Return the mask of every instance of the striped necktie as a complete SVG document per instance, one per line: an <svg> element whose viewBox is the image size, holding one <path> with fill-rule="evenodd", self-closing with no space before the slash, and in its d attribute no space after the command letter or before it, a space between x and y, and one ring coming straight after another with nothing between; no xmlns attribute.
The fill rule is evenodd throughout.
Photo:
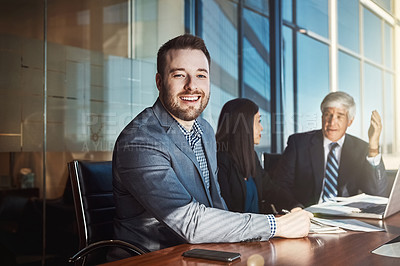
<svg viewBox="0 0 400 266"><path fill-rule="evenodd" d="M337 159L335 150L338 145L335 141L328 145L330 145L330 150L327 159L325 174L325 181L324 190L322 198L323 202L330 200L330 198L336 197L337 195L337 187L338 169L339 167Z"/></svg>

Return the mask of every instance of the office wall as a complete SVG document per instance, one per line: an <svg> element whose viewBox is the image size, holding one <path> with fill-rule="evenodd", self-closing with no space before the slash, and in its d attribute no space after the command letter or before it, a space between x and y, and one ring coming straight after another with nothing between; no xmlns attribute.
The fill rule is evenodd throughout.
<svg viewBox="0 0 400 266"><path fill-rule="evenodd" d="M48 198L56 198L61 196L67 180L66 163L73 159L110 160L115 139L124 126L144 108L152 105L158 94L154 81L156 54L159 46L169 39L184 32L184 0L160 0L60 1L47 1L47 18L45 22L43 1L26 1L0 2L0 70L2 74L0 80L0 153L7 158L13 158L11 168L7 172L12 180L11 184L18 185L18 173L21 168L31 168L36 177L35 186L42 190L44 170L43 160L46 160L46 192Z"/></svg>

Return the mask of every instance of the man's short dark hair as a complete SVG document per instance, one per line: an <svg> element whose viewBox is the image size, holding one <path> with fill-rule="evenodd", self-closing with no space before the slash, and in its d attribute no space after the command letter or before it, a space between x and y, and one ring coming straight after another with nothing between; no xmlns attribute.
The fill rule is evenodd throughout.
<svg viewBox="0 0 400 266"><path fill-rule="evenodd" d="M169 50L186 49L201 50L204 54L208 61L209 66L210 64L210 56L203 39L193 35L189 34L185 34L176 37L163 44L158 51L157 58L157 72L163 77L165 68L166 60L166 55Z"/></svg>

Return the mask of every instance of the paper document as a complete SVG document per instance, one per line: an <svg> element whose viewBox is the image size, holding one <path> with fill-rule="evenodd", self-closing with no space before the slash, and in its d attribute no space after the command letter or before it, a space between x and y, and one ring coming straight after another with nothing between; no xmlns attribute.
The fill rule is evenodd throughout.
<svg viewBox="0 0 400 266"><path fill-rule="evenodd" d="M340 228L354 231L371 232L380 231L384 231L384 229L369 224L358 220L352 219L326 219L318 218L314 217L313 219L322 224L326 225Z"/></svg>
<svg viewBox="0 0 400 266"><path fill-rule="evenodd" d="M349 214L359 213L361 212L360 208L362 208L370 204L388 204L388 198L384 197L368 195L364 193L350 197L336 197L335 200L337 201L329 201L318 204L313 205L304 209L313 213L318 213L330 215L345 216L349 216ZM352 204L358 207L344 206L351 203L358 203L356 204Z"/></svg>
<svg viewBox="0 0 400 266"><path fill-rule="evenodd" d="M308 207L304 210L311 212L312 213L321 213L333 215L340 215L352 213L360 212L359 208L350 207L348 206L343 206L349 202L342 202L329 201L314 205Z"/></svg>
<svg viewBox="0 0 400 266"><path fill-rule="evenodd" d="M388 199L387 197L375 196L363 193L354 196L348 197L335 197L335 200L339 202L347 202L345 203L352 202L365 202L379 204L386 204L388 203Z"/></svg>
<svg viewBox="0 0 400 266"><path fill-rule="evenodd" d="M313 221L311 224L309 233L311 234L315 233L322 234L330 234L345 233L346 231L338 227L334 226L325 225L317 223L313 223Z"/></svg>

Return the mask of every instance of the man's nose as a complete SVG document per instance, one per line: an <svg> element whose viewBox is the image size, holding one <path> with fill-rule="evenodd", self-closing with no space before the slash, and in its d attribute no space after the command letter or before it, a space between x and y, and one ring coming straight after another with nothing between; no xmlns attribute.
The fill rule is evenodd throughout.
<svg viewBox="0 0 400 266"><path fill-rule="evenodd" d="M196 90L197 86L197 85L194 78L192 76L188 75L187 75L185 87L186 90Z"/></svg>
<svg viewBox="0 0 400 266"><path fill-rule="evenodd" d="M329 123L332 124L336 123L338 119L337 120L337 116L333 116L335 115L331 116L328 120Z"/></svg>

